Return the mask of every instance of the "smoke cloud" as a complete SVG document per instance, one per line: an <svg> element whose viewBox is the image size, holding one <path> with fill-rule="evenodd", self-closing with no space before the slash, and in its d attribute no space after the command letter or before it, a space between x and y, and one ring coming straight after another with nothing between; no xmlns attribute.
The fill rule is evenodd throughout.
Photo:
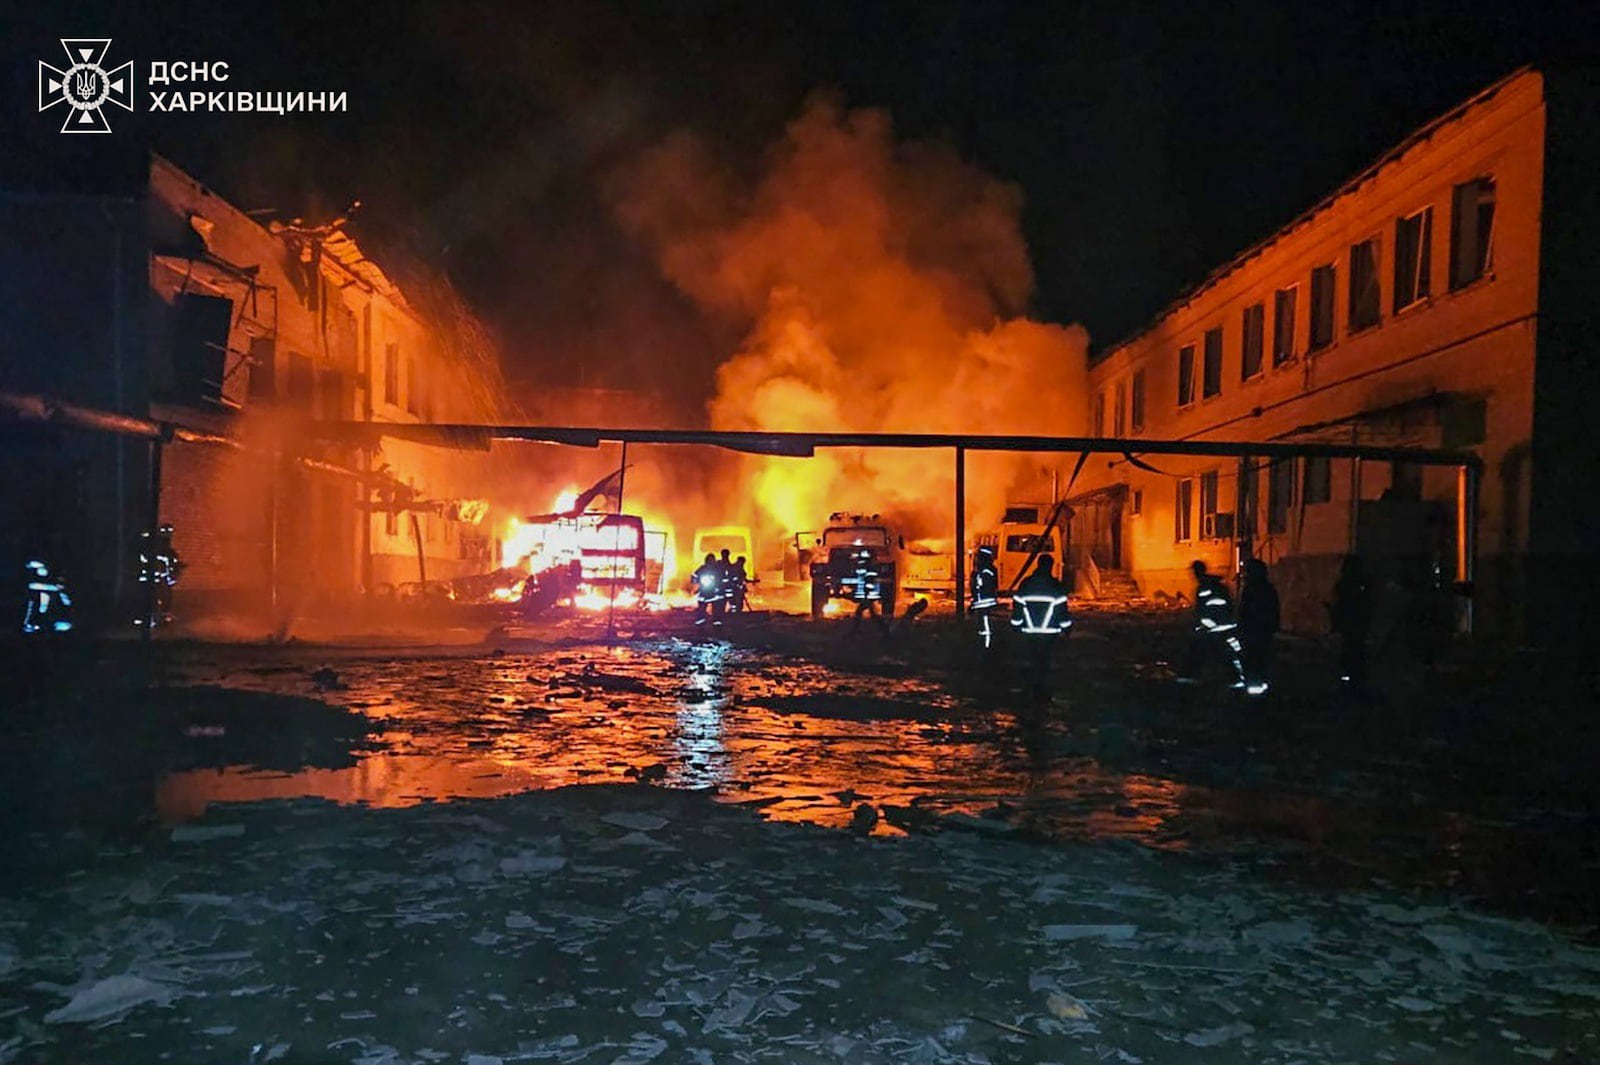
<svg viewBox="0 0 1600 1065"><path fill-rule="evenodd" d="M1036 322L1024 317L1034 280L1020 226L1020 192L980 172L940 144L897 142L882 110L847 110L828 97L813 98L751 174L718 159L706 142L689 133L675 133L615 175L607 190L623 227L655 249L663 274L707 315L739 326L744 340L717 372L707 420L716 429L1074 434L1084 431L1087 335L1081 327ZM769 532L813 529L834 509L889 514L912 536L949 536L952 470L944 457L919 451L820 452L816 459L741 458L738 477L757 513L742 516ZM972 512L993 521L1008 489L1037 469L1037 460L973 458Z"/></svg>

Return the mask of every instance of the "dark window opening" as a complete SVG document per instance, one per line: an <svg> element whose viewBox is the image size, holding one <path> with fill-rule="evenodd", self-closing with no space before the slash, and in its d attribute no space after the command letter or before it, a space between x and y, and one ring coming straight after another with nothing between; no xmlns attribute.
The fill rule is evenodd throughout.
<svg viewBox="0 0 1600 1065"><path fill-rule="evenodd" d="M1131 427L1134 434L1142 431L1145 425L1145 371L1141 368L1133 375L1131 394Z"/></svg>
<svg viewBox="0 0 1600 1065"><path fill-rule="evenodd" d="M1098 391L1095 396L1095 401L1093 419L1093 435L1102 438L1105 434L1105 415L1106 399L1104 391Z"/></svg>
<svg viewBox="0 0 1600 1065"><path fill-rule="evenodd" d="M1394 308L1398 311L1431 296L1431 207L1396 222Z"/></svg>
<svg viewBox="0 0 1600 1065"><path fill-rule="evenodd" d="M1188 479L1176 481L1175 498L1175 540L1180 542L1192 539L1192 519L1193 481Z"/></svg>
<svg viewBox="0 0 1600 1065"><path fill-rule="evenodd" d="M1207 331L1204 338L1203 397L1207 398L1220 394L1222 378L1223 330L1219 327Z"/></svg>
<svg viewBox="0 0 1600 1065"><path fill-rule="evenodd" d="M1130 500L1129 511L1132 516L1140 516L1142 513L1142 489L1135 489L1131 491Z"/></svg>
<svg viewBox="0 0 1600 1065"><path fill-rule="evenodd" d="M1178 373L1178 405L1182 407L1192 404L1195 398L1194 387L1194 373L1195 349L1193 345L1186 345L1180 349Z"/></svg>
<svg viewBox="0 0 1600 1065"><path fill-rule="evenodd" d="M1483 177L1454 187L1452 204L1450 288L1454 290L1475 282L1492 270L1492 244L1496 197L1496 185L1493 178Z"/></svg>
<svg viewBox="0 0 1600 1065"><path fill-rule="evenodd" d="M1114 436L1120 438L1126 436L1127 385L1125 381L1119 381L1115 387L1115 392L1113 418Z"/></svg>
<svg viewBox="0 0 1600 1065"><path fill-rule="evenodd" d="M1200 477L1200 507L1202 536L1208 539L1216 537L1216 518L1218 510L1219 476L1216 471L1208 471Z"/></svg>
<svg viewBox="0 0 1600 1065"><path fill-rule="evenodd" d="M1330 345L1334 338L1334 313L1336 269L1332 263L1315 268L1311 275L1311 289L1310 326L1308 350L1315 351Z"/></svg>
<svg viewBox="0 0 1600 1065"><path fill-rule="evenodd" d="M1276 291L1274 301L1275 307L1273 357L1273 367L1281 366L1291 361L1296 354L1295 339L1296 309L1298 290L1296 286Z"/></svg>
<svg viewBox="0 0 1600 1065"><path fill-rule="evenodd" d="M1294 502L1294 459L1273 459L1268 468L1268 532L1281 533L1287 531L1289 514Z"/></svg>
<svg viewBox="0 0 1600 1065"><path fill-rule="evenodd" d="M1351 246L1350 254L1349 303L1349 331L1354 332L1377 325L1381 314L1381 294L1378 273L1378 240L1374 238Z"/></svg>
<svg viewBox="0 0 1600 1065"><path fill-rule="evenodd" d="M1242 324L1241 365L1241 380L1245 380L1258 376L1263 371L1264 351L1264 304L1258 303L1244 308Z"/></svg>

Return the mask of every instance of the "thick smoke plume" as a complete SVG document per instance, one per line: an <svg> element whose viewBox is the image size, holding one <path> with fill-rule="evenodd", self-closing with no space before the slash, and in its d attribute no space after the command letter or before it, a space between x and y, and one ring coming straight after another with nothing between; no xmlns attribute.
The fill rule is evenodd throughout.
<svg viewBox="0 0 1600 1065"><path fill-rule="evenodd" d="M1083 431L1087 336L1082 327L1039 323L1023 317L1034 281L1019 223L1021 197L1014 188L985 175L939 144L897 142L884 111L847 109L820 97L806 107L751 177L718 162L704 142L687 133L671 137L616 177L610 192L624 226L656 247L664 275L710 315L739 323L746 331L738 351L719 368L707 416L718 429L1075 434ZM743 487L759 512L748 516L768 532L813 529L834 509L892 514L908 534L949 536L952 470L947 454L875 450L819 453L815 460L744 458ZM1005 494L1032 463L1012 458L973 462L970 510L982 520L993 520Z"/></svg>

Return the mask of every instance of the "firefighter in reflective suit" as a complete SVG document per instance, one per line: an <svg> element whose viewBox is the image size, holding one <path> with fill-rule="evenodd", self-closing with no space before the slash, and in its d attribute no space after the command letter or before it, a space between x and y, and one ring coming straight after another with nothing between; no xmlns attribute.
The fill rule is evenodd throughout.
<svg viewBox="0 0 1600 1065"><path fill-rule="evenodd" d="M1057 637L1070 629L1073 624L1069 608L1067 587L1054 575L1054 560L1049 554L1039 555L1034 571L1024 579L1012 597L1012 625L1022 633L1026 647L1031 695L1036 705L1045 705L1050 699L1049 685L1052 658Z"/></svg>
<svg viewBox="0 0 1600 1065"><path fill-rule="evenodd" d="M691 574L691 584L697 598L695 616L697 625L703 625L710 617L714 625L720 625L725 602L724 591L724 571L716 556L708 553L703 564Z"/></svg>
<svg viewBox="0 0 1600 1065"><path fill-rule="evenodd" d="M26 635L70 632L73 627L71 616L72 601L63 581L51 575L49 568L43 561L35 559L25 563L26 595L22 632Z"/></svg>
<svg viewBox="0 0 1600 1065"><path fill-rule="evenodd" d="M1241 649L1232 600L1222 580L1209 572L1203 561L1196 560L1190 565L1196 580L1196 595L1191 638L1183 671L1178 679L1182 683L1194 684L1199 682L1199 674L1208 658L1217 657L1227 660L1233 688L1245 688Z"/></svg>
<svg viewBox="0 0 1600 1065"><path fill-rule="evenodd" d="M975 553L970 585L970 609L977 622L977 628L982 647L987 652L992 648L993 634L990 615L998 604L999 578L995 562L995 550L989 546L980 546Z"/></svg>
<svg viewBox="0 0 1600 1065"><path fill-rule="evenodd" d="M173 590L184 566L172 544L173 528L170 524L163 524L153 533L148 530L141 533L138 549L139 571L138 577L147 610L146 615L135 619L134 625L154 627L172 622L171 607Z"/></svg>
<svg viewBox="0 0 1600 1065"><path fill-rule="evenodd" d="M852 600L856 606L851 632L858 630L863 616L874 617L883 635L888 635L888 623L882 609L883 584L880 572L869 549L861 548L854 553L855 569L846 582L850 585Z"/></svg>

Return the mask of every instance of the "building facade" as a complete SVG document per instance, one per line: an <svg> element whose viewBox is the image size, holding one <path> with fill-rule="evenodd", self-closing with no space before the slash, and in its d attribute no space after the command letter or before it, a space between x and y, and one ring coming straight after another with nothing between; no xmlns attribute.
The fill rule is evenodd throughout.
<svg viewBox="0 0 1600 1065"><path fill-rule="evenodd" d="M46 459L19 492L28 516L8 527L10 553L43 544L107 624L113 624L135 604L133 542L151 523L170 522L185 568L175 598L179 613L190 617L213 610L284 616L486 570L493 564L485 507L489 455L452 446L333 431L327 423L483 422L496 420L501 389L493 352L471 335L454 303L437 292L407 292L361 251L343 219L320 225L264 221L245 213L160 156L150 158L146 181L120 196L13 198L4 202L8 249L31 248L29 268L0 275L0 302L14 326L0 393L84 406L181 430L163 441L14 424L9 431Z"/></svg>
<svg viewBox="0 0 1600 1065"><path fill-rule="evenodd" d="M1593 208L1552 197L1551 146L1557 140L1588 145L1557 162L1562 177L1594 156L1581 116L1594 84L1581 81L1572 96L1552 95L1549 75L1529 69L1506 78L1422 129L1302 216L1211 275L1135 336L1106 351L1091 367L1091 418L1095 433L1109 437L1339 443L1471 450L1483 463L1475 518L1474 616L1486 628L1522 632L1537 595L1529 581L1581 563L1574 529L1594 529L1592 500L1542 496L1538 467L1592 459L1596 447L1570 424L1570 402L1539 387L1561 367L1592 378L1577 324L1593 313L1576 300L1553 301L1543 288L1553 269L1547 237L1552 223L1586 227ZM1081 573L1129 574L1146 594L1189 592L1193 559L1230 574L1242 557L1261 557L1274 569L1292 628L1325 628L1325 605L1342 555L1360 553L1380 581L1414 590L1455 582L1469 547L1459 474L1452 468L1307 458L1273 461L1135 459L1093 464L1072 503L1074 554Z"/></svg>

